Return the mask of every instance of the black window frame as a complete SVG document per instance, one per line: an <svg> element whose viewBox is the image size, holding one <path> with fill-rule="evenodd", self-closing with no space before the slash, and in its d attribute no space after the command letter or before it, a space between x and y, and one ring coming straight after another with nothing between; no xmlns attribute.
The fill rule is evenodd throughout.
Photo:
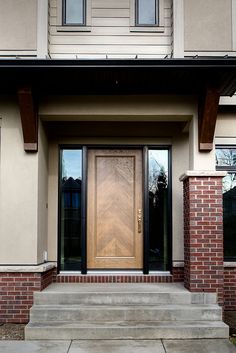
<svg viewBox="0 0 236 353"><path fill-rule="evenodd" d="M140 27L158 27L160 22L160 7L159 0L155 0L155 23L153 24L139 23L139 0L135 0L135 26Z"/></svg>
<svg viewBox="0 0 236 353"><path fill-rule="evenodd" d="M86 26L86 22L87 6L87 0L82 0L83 2L83 22L81 23L75 22L77 23L67 23L66 20L66 1L68 0L62 0L62 25L65 26Z"/></svg>
<svg viewBox="0 0 236 353"><path fill-rule="evenodd" d="M216 164L216 171L224 171L228 173L226 174L236 174L236 165L234 166L217 166ZM236 149L236 145L216 145L215 148L215 150L220 149ZM224 247L224 261L229 262L235 262L236 260L236 254L234 257L226 256L225 255L225 245ZM223 224L224 222L224 212L223 214ZM223 227L223 231L224 233L224 229ZM225 237L225 233L223 236ZM216 152L215 155L216 157ZM222 194L223 196L223 191ZM223 200L222 201L223 203Z"/></svg>
<svg viewBox="0 0 236 353"><path fill-rule="evenodd" d="M153 272L149 267L149 202L148 183L149 167L148 154L149 150L166 150L168 153L168 207L169 211L167 216L168 218L168 227L167 231L168 241L168 262L166 271L171 272L172 268L172 149L171 145L146 145L142 144L132 145L111 145L103 144L105 145L89 144L59 144L58 147L58 220L58 243L57 272L61 273L61 265L60 261L61 251L61 203L61 188L60 177L62 168L61 161L61 154L63 150L68 150L81 149L82 153L82 182L81 205L81 269L75 272L81 272L81 274L87 274L87 171L87 151L94 148L105 149L121 148L124 149L138 149L142 150L143 156L142 171L143 169L143 198L142 202L144 210L143 215L143 229L144 233L143 242L143 274L148 274Z"/></svg>

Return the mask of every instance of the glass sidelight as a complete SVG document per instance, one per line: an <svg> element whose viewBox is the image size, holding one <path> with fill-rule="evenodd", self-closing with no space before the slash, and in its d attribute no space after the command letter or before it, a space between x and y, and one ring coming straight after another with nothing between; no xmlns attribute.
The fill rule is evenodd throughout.
<svg viewBox="0 0 236 353"><path fill-rule="evenodd" d="M164 271L168 270L169 258L169 228L171 216L170 211L171 209L169 199L169 150L165 149L149 149L148 152L148 223L149 245L149 255L148 253L149 270L155 270Z"/></svg>
<svg viewBox="0 0 236 353"><path fill-rule="evenodd" d="M82 150L78 149L62 149L60 152L60 197L60 207L59 238L60 250L59 248L60 256L60 270L65 271L77 271L81 269L81 237L82 233L81 218L82 220L81 213L82 179Z"/></svg>

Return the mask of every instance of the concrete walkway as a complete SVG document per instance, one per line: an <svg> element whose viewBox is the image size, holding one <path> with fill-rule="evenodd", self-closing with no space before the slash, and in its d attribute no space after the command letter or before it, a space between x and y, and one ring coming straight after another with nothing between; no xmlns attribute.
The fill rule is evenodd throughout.
<svg viewBox="0 0 236 353"><path fill-rule="evenodd" d="M80 341L76 340L72 341L0 341L0 353L127 353L125 352L132 353L236 353L236 347L227 340L223 339L207 339L201 340L196 340L136 340L138 341L130 340L84 340Z"/></svg>

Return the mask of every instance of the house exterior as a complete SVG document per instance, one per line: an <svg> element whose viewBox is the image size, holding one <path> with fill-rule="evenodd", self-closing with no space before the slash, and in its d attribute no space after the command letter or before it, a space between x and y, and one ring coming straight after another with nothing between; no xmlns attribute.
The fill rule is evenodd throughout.
<svg viewBox="0 0 236 353"><path fill-rule="evenodd" d="M2 322L27 322L34 291L40 291L53 282L184 282L187 289L193 292L217 292L219 304L227 310L236 310L236 236L235 225L236 125L235 121L236 105L236 0L159 0L152 1L116 0L9 0L0 2L0 237L0 277L1 289L0 310Z"/></svg>

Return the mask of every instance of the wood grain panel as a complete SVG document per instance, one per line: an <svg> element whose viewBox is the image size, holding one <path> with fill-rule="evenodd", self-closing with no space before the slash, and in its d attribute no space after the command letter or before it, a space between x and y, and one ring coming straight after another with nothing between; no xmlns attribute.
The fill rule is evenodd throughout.
<svg viewBox="0 0 236 353"><path fill-rule="evenodd" d="M101 268L108 269L118 268L123 269L129 268L138 269L142 269L142 245L143 241L142 232L138 232L137 218L138 210L142 208L142 154L140 150L89 150L88 155L88 212L87 227L88 231L87 238L87 264L89 269Z"/></svg>

